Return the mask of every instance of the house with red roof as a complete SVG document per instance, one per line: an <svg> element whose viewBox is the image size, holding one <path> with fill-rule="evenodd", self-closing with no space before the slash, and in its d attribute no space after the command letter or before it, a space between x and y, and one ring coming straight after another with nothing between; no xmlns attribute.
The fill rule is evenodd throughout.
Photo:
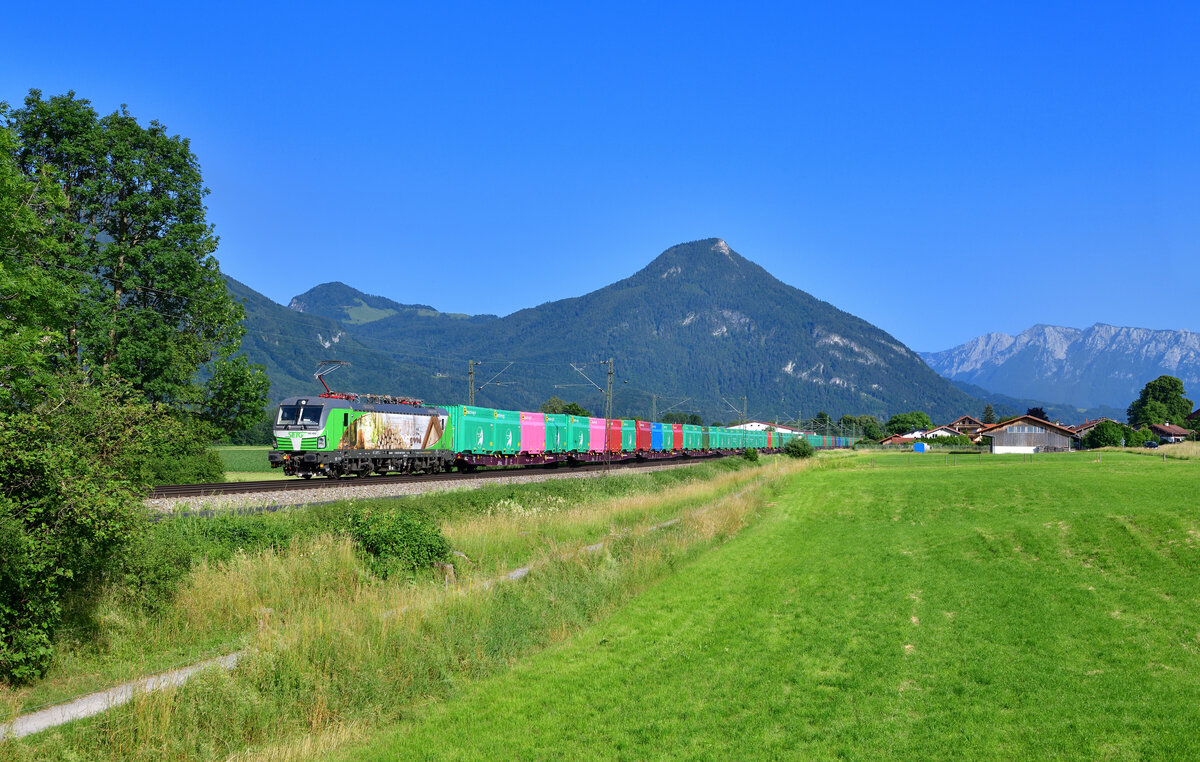
<svg viewBox="0 0 1200 762"><path fill-rule="evenodd" d="M1175 443L1185 441L1193 431L1168 422L1163 424L1153 424L1149 426L1150 430L1154 434L1164 443Z"/></svg>

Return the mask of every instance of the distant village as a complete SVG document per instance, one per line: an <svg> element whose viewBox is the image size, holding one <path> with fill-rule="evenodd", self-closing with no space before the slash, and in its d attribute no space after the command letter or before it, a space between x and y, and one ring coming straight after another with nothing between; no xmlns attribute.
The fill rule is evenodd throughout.
<svg viewBox="0 0 1200 762"><path fill-rule="evenodd" d="M995 423L987 424L969 415L964 415L948 424L891 435L874 441L886 448L911 448L921 453L934 445L970 445L986 449L994 454L1026 454L1071 451L1113 445L1154 447L1182 442L1194 437L1200 425L1200 408L1185 419L1190 428L1168 422L1132 427L1106 417L1089 420L1074 426L1065 426L1028 413ZM820 432L774 423L750 421L729 427L754 431L772 430L819 436ZM1120 442L1108 441L1098 442L1088 436L1106 424L1122 432Z"/></svg>
<svg viewBox="0 0 1200 762"><path fill-rule="evenodd" d="M969 415L965 415L948 424L927 430L917 430L901 434L894 434L878 441L883 446L912 446L920 452L922 444L929 444L946 437L968 437L972 444L986 446L994 454L1027 454L1047 452L1065 452L1092 447L1087 435L1105 423L1125 429L1125 425L1106 417L1086 421L1074 426L1065 426L1028 414L993 424L986 424ZM1196 432L1192 429L1166 422L1131 429L1140 434L1136 442L1124 441L1120 443L1129 446L1169 444L1185 441ZM1194 426L1200 414L1198 409L1187 418L1189 424Z"/></svg>

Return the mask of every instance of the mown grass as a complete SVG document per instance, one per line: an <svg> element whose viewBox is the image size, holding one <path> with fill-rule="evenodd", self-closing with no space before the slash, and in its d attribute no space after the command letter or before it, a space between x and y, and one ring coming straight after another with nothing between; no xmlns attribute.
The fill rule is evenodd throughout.
<svg viewBox="0 0 1200 762"><path fill-rule="evenodd" d="M1190 463L1113 454L1103 457L985 458L973 465L907 465L905 456L869 456L792 477L759 521L715 552L700 556L580 635L519 663L510 671L476 683L451 701L419 707L391 732L364 746L341 752L344 759L481 758L1034 758L1140 759L1193 757L1200 724L1200 533L1200 470Z"/></svg>
<svg viewBox="0 0 1200 762"><path fill-rule="evenodd" d="M49 676L33 686L0 692L2 704L22 711L208 656L241 648L258 631L263 616L316 604L327 592L324 586L293 581L275 566L288 555L345 566L341 545L350 515L365 503L343 502L257 515L224 514L212 519L180 517L156 522L137 556L150 572L128 581L114 580L99 603L95 617L63 630ZM455 560L459 578L465 582L527 563L537 556L585 539L590 541L680 508L689 500L720 495L753 478L744 460L726 459L678 469L595 478L558 480L524 485L501 485L369 502L377 510L399 509L423 514L440 523L449 537L471 537L476 520L492 520L490 537L463 541L471 562ZM511 514L517 504L538 515L541 525L531 528L528 517ZM176 595L171 595L172 569L188 575ZM349 574L367 586L372 576L362 564ZM399 585L431 585L428 576ZM578 514L590 517L586 524L569 519ZM146 578L165 589L146 589Z"/></svg>

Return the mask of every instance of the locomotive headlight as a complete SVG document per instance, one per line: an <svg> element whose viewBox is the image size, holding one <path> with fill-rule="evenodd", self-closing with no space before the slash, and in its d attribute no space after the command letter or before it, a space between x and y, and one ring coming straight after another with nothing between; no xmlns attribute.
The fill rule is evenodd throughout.
<svg viewBox="0 0 1200 762"><path fill-rule="evenodd" d="M317 445L318 449L325 449L326 445L326 436L320 436L317 441Z"/></svg>

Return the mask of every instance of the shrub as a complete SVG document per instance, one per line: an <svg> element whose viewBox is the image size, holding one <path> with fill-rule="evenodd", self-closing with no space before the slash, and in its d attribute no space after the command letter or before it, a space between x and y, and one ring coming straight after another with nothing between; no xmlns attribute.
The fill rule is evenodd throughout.
<svg viewBox="0 0 1200 762"><path fill-rule="evenodd" d="M1126 437L1126 428L1118 423L1107 421L1102 421L1085 434L1082 440L1082 444L1089 449L1104 447L1117 447L1121 446Z"/></svg>
<svg viewBox="0 0 1200 762"><path fill-rule="evenodd" d="M746 460L752 462L757 462L759 458L759 454L757 450L752 448L747 448L742 452L741 457Z"/></svg>
<svg viewBox="0 0 1200 762"><path fill-rule="evenodd" d="M1146 441L1159 441L1159 437L1155 435L1148 427L1143 429L1127 429L1126 446L1133 447L1142 447Z"/></svg>
<svg viewBox="0 0 1200 762"><path fill-rule="evenodd" d="M115 559L146 530L140 463L147 455L160 414L119 390L78 383L64 385L31 409L0 416L0 678L21 683L38 677L50 658L53 635L62 617L64 596L85 598L111 569Z"/></svg>
<svg viewBox="0 0 1200 762"><path fill-rule="evenodd" d="M784 448L784 453L789 456L795 458L808 458L813 456L815 452L811 444L805 438L798 437L789 441Z"/></svg>
<svg viewBox="0 0 1200 762"><path fill-rule="evenodd" d="M213 439L211 427L191 416L175 414L162 416L159 425L155 427L151 453L142 462L143 480L151 485L213 483L224 482L225 465L217 452L207 445Z"/></svg>
<svg viewBox="0 0 1200 762"><path fill-rule="evenodd" d="M399 573L410 575L417 570L448 559L451 548L435 523L420 514L395 509L388 511L363 510L352 515L350 521L350 534L360 548L370 558L373 571L383 578Z"/></svg>

